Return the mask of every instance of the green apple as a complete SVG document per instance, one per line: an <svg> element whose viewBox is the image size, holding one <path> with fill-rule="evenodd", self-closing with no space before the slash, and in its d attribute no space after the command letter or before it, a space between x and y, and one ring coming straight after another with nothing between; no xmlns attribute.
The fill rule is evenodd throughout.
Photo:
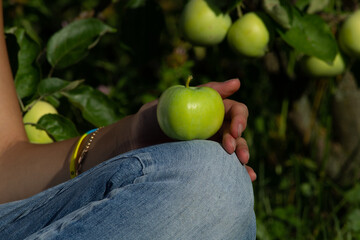
<svg viewBox="0 0 360 240"><path fill-rule="evenodd" d="M266 26L262 20L257 14L253 12L249 12L244 15L233 23L228 31L227 38L229 45L233 51L239 54L244 55L250 57L260 57L264 55L268 49L268 45L270 37L269 32Z"/></svg>
<svg viewBox="0 0 360 240"><path fill-rule="evenodd" d="M230 16L227 14L222 13L220 9L213 4L211 4L209 0L190 0L185 6L182 12L180 20L180 29L184 36L186 40L190 42L195 45L204 46L208 46L215 45L223 41L232 22Z"/></svg>
<svg viewBox="0 0 360 240"><path fill-rule="evenodd" d="M330 64L320 59L313 56L304 58L303 63L302 62L305 71L310 75L316 77L332 77L340 74L344 72L346 65L342 56L339 52L335 58L332 64Z"/></svg>
<svg viewBox="0 0 360 240"><path fill-rule="evenodd" d="M341 48L344 52L350 56L360 57L360 10L357 10L346 19L339 32L339 44Z"/></svg>
<svg viewBox="0 0 360 240"><path fill-rule="evenodd" d="M217 91L209 87L189 87L190 77L185 86L181 85L176 85L171 87L164 91L159 100L157 108L157 117L160 127L165 134L171 138L179 140L207 139L215 134L219 130L223 123L225 111L223 101L221 97Z"/></svg>
<svg viewBox="0 0 360 240"><path fill-rule="evenodd" d="M25 125L25 130L29 140L32 143L49 143L53 142L53 141L44 130L40 130L33 126L26 123L35 124L38 122L38 121L43 115L51 113L52 114L56 114L58 113L56 109L50 104L44 101L37 101L37 102L32 105L31 103L29 108L30 108L26 113L23 118L23 121Z"/></svg>

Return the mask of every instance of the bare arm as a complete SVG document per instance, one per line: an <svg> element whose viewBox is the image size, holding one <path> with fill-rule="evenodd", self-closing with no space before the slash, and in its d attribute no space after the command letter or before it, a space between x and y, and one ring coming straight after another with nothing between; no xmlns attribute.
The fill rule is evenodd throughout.
<svg viewBox="0 0 360 240"><path fill-rule="evenodd" d="M20 109L18 103L13 80L12 74L8 60L7 50L6 50L4 33L3 24L2 5L2 1L0 1L0 66L0 87L1 91L0 98L0 141L0 153L4 151L8 146L12 144L16 141L26 141L26 135L23 127L22 126L22 121Z"/></svg>

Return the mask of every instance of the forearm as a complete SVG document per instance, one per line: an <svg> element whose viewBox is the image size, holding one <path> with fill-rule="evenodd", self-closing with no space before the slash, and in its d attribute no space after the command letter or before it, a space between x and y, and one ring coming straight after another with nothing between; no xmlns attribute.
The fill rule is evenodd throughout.
<svg viewBox="0 0 360 240"><path fill-rule="evenodd" d="M26 141L19 141L15 143L0 155L0 203L12 201L26 198L70 179L70 160L75 146L80 137L50 144L32 144ZM132 134L133 130L134 114L122 119L115 124L102 128L96 135L90 146L90 149L84 159L81 172L85 171L114 156L140 147L137 143L136 134ZM84 148L88 140L87 136L80 147L80 152Z"/></svg>
<svg viewBox="0 0 360 240"><path fill-rule="evenodd" d="M115 156L128 151L142 147L138 143L137 136L139 136L133 128L134 128L135 115L130 115L113 124L99 130L89 148L89 150L83 162L81 172L85 171L95 166L101 162L109 159ZM87 143L89 139L85 137L84 143L79 149L83 149L85 144Z"/></svg>
<svg viewBox="0 0 360 240"><path fill-rule="evenodd" d="M0 203L12 201L26 198L69 179L69 161L71 152L76 139L73 139L65 141L51 144L41 145L37 145L26 142L20 141L14 144L4 152L0 157Z"/></svg>
<svg viewBox="0 0 360 240"><path fill-rule="evenodd" d="M14 85L13 77L8 59L8 56L5 41L4 29L3 25L2 6L2 0L0 0L0 91L1 89L0 100L0 153L8 148L13 142L18 141L26 141L27 139L23 125L22 121L22 117Z"/></svg>

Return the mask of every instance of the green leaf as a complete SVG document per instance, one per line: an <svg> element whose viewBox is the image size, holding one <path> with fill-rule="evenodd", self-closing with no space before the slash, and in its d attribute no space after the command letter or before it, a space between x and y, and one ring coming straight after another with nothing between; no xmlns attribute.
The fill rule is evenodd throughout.
<svg viewBox="0 0 360 240"><path fill-rule="evenodd" d="M301 221L298 216L296 210L294 206L290 205L289 206L283 207L278 207L273 210L273 216L277 217L277 218L282 220L288 223L293 226L301 226Z"/></svg>
<svg viewBox="0 0 360 240"><path fill-rule="evenodd" d="M51 16L52 13L50 9L48 8L46 3L42 0L30 0L32 1L27 1L27 3L26 4L31 7L35 9L40 12L46 16Z"/></svg>
<svg viewBox="0 0 360 240"><path fill-rule="evenodd" d="M39 129L45 130L55 141L60 141L75 137L79 135L79 134L74 123L70 120L60 115L56 114L47 114L43 116L42 116L37 123L36 127Z"/></svg>
<svg viewBox="0 0 360 240"><path fill-rule="evenodd" d="M146 0L130 0L126 5L126 7L132 8L136 8L145 6L146 4Z"/></svg>
<svg viewBox="0 0 360 240"><path fill-rule="evenodd" d="M28 19L25 18L21 20L21 25L25 30L28 36L40 46L42 45L42 41L34 28L32 24Z"/></svg>
<svg viewBox="0 0 360 240"><path fill-rule="evenodd" d="M34 94L36 90L37 84L40 78L40 70L37 64L37 58L40 52L40 46L31 38L29 36L23 28L12 28L6 32L15 35L20 49L18 53L18 68L15 75L15 85L18 96L22 99L22 98L30 96Z"/></svg>
<svg viewBox="0 0 360 240"><path fill-rule="evenodd" d="M292 22L292 9L293 7L287 1L277 0L264 0L263 5L264 10L265 10L270 17L282 27L286 29L290 29Z"/></svg>
<svg viewBox="0 0 360 240"><path fill-rule="evenodd" d="M295 5L299 10L303 11L309 4L311 0L299 0L297 1L296 1Z"/></svg>
<svg viewBox="0 0 360 240"><path fill-rule="evenodd" d="M68 92L61 93L76 107L80 109L84 118L95 126L99 127L108 125L114 123L121 118L117 112L115 104L103 93L89 86L83 85L75 89Z"/></svg>
<svg viewBox="0 0 360 240"><path fill-rule="evenodd" d="M54 95L50 95L44 96L44 100L48 102L56 108L59 108L60 104L61 104L58 96L56 96L56 94ZM62 96L61 94L60 98Z"/></svg>
<svg viewBox="0 0 360 240"><path fill-rule="evenodd" d="M345 198L348 202L358 204L360 204L360 185L358 182L356 185L345 193Z"/></svg>
<svg viewBox="0 0 360 240"><path fill-rule="evenodd" d="M95 46L103 35L109 32L115 32L115 29L105 24L99 20L92 18L84 19L73 22L54 34L50 39L47 45L47 59L51 65L55 68L64 68L74 64L80 61L88 54L89 50Z"/></svg>
<svg viewBox="0 0 360 240"><path fill-rule="evenodd" d="M352 210L352 211L347 217L347 227L351 230L355 232L360 232L360 209L354 209L356 210Z"/></svg>
<svg viewBox="0 0 360 240"><path fill-rule="evenodd" d="M58 78L48 78L41 80L39 84L38 85L38 92L41 96L45 96L53 94L64 91L69 91L74 89L81 84L84 80L70 81L63 80Z"/></svg>
<svg viewBox="0 0 360 240"><path fill-rule="evenodd" d="M310 3L308 10L307 8L307 13L312 14L318 12L322 10L326 7L328 6L329 2L329 0L311 0Z"/></svg>
<svg viewBox="0 0 360 240"><path fill-rule="evenodd" d="M316 15L308 15L300 16L298 12L294 19L291 29L285 32L280 30L279 33L283 40L298 51L305 54L310 56L314 56L327 62L332 63L338 51L336 39L334 37L329 27L323 19Z"/></svg>

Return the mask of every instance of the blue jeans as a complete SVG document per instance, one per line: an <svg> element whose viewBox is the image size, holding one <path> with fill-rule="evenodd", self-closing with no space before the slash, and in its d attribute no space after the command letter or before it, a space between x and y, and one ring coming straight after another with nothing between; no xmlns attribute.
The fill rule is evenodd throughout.
<svg viewBox="0 0 360 240"><path fill-rule="evenodd" d="M195 140L157 145L125 153L104 162L75 178L62 184L56 186L27 199L0 205L0 239L101 239L121 239L128 240L135 239L158 240L169 239L174 240L187 239L205 240L217 239L255 239L256 229L252 183L244 166L240 164L236 156L227 154L219 143L203 140Z"/></svg>

